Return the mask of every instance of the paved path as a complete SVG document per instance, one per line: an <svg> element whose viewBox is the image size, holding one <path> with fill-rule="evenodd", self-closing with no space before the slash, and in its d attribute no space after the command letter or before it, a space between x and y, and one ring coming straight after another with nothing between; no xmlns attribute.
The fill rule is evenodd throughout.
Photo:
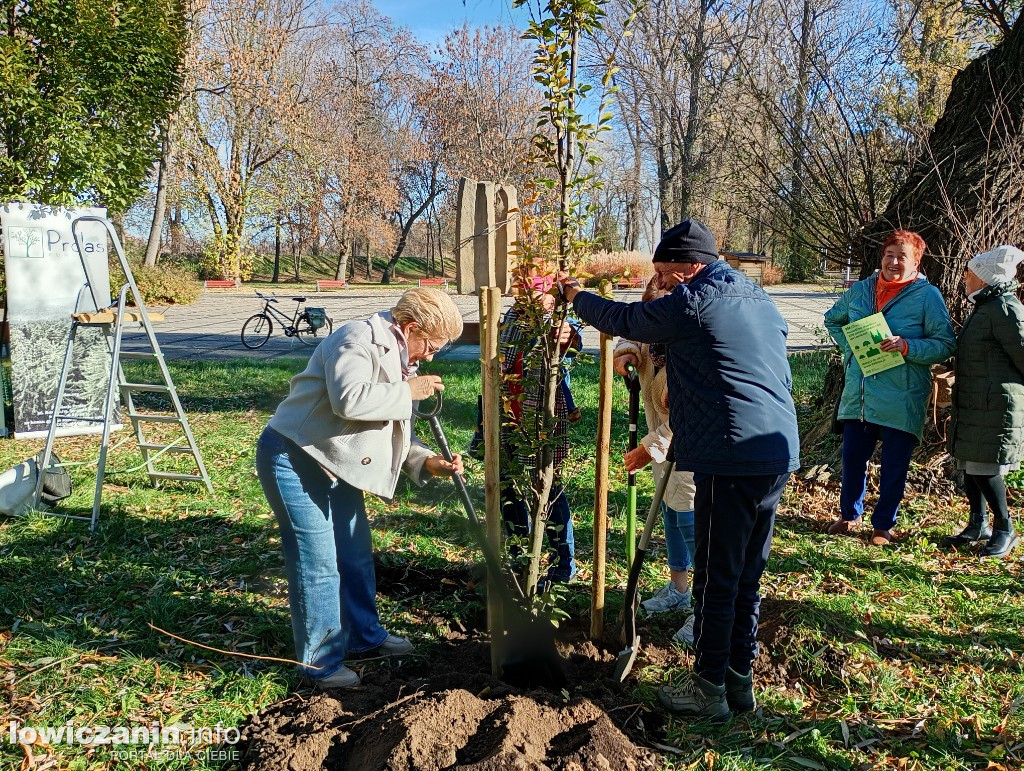
<svg viewBox="0 0 1024 771"><path fill-rule="evenodd" d="M227 292L204 290L199 301L191 305L149 309L162 311L165 318L154 325L165 357L169 359L195 359L212 360L244 357L262 359L291 356L308 356L312 349L292 338L286 338L277 325L267 345L254 351L246 348L240 343L240 330L245 320L263 306L253 292L236 290ZM823 347L823 315L838 295L817 285L777 285L767 289L791 327L787 346L791 351L810 350ZM379 310L391 307L402 290L361 290L357 287L350 290L307 295L308 304L326 308L336 327L345 320L364 318ZM466 321L479 321L477 296L451 295ZM473 360L479 356L476 346L451 346L442 353L443 358ZM584 330L584 349L596 353L600 333L589 327ZM141 347L145 337L139 332L126 330L125 345L127 351ZM625 301L639 301L641 291L618 291L615 297ZM286 291L281 289L279 306L287 312L295 309ZM504 307L511 305L511 298L505 298Z"/></svg>

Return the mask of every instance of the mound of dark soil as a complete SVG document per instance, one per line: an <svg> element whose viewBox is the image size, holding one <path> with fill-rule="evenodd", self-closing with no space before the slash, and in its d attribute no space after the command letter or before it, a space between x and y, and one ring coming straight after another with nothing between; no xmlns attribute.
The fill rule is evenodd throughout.
<svg viewBox="0 0 1024 771"><path fill-rule="evenodd" d="M463 631L452 631L445 642L431 648L429 654L396 661L369 660L361 669L358 660L349 664L362 674L363 685L356 689L293 696L250 718L242 728L241 754L243 767L263 771L329 769L415 771L436 769L585 771L609 769L631 771L658 767L657 756L646 748L664 740L666 715L635 700L632 679L623 686L611 680L619 645L611 622L605 640L588 640L589 623L582 618L560 628L557 645L564 659L568 684L564 689L516 688L490 675L490 650L484 638L485 616L470 600ZM641 622L642 644L634 668L685 666L690 658L669 643L681 620L669 614ZM781 620L786 610L768 601L762 609L762 654L754 665L761 686L786 690L792 675L769 651L780 648L787 633ZM425 597L440 587L465 585L468 575L429 575L378 566L378 589L397 596L409 595L409 607L431 607Z"/></svg>
<svg viewBox="0 0 1024 771"><path fill-rule="evenodd" d="M655 756L628 737L613 721L608 712L624 705L622 688L608 680L615 656L587 641L560 644L571 682L564 692L518 690L490 676L488 647L480 640L468 640L443 647L427 660L420 658L407 660L397 667L363 671L363 688L287 699L252 717L242 730L243 765L251 769L336 769L429 771L435 769L588 771L592 769L621 769L630 771L656 767ZM640 705L628 705L635 716ZM621 709L620 720L631 717Z"/></svg>
<svg viewBox="0 0 1024 771"><path fill-rule="evenodd" d="M319 695L307 702L282 704L253 720L248 728L249 742L245 758L248 767L264 769L386 769L503 771L511 769L582 771L586 769L637 769L654 767L652 756L640 749L619 730L600 707L586 699L563 705L547 705L527 695L479 696L462 689L450 689L404 698L359 718L348 710L346 696Z"/></svg>

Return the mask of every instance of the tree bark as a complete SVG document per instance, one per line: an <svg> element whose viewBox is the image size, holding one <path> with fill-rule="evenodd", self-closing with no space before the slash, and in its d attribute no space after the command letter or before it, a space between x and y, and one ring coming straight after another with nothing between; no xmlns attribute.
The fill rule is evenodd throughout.
<svg viewBox="0 0 1024 771"><path fill-rule="evenodd" d="M274 247L274 261L272 283L279 283L280 277L281 238L281 217L279 213L275 218L274 233L275 240Z"/></svg>
<svg viewBox="0 0 1024 771"><path fill-rule="evenodd" d="M345 280L348 269L348 261L349 243L346 238L338 238L339 247L335 273L335 280Z"/></svg>
<svg viewBox="0 0 1024 771"><path fill-rule="evenodd" d="M144 265L148 267L154 267L158 259L167 204L167 171L170 163L172 142L170 134L174 116L169 116L163 131L161 155L158 161L158 171L154 212L144 259Z"/></svg>
<svg viewBox="0 0 1024 771"><path fill-rule="evenodd" d="M880 246L894 229L903 228L918 232L928 244L921 270L941 290L955 318L963 317L960 284L965 261L975 253L1005 243L1024 242L1024 97L1024 16L1022 12L1000 43L956 74L942 114L927 139L923 151L904 182L891 199L883 215L866 227L856 249L862 260L861 277L869 276L880 264Z"/></svg>
<svg viewBox="0 0 1024 771"><path fill-rule="evenodd" d="M184 240L182 210L178 207L171 207L168 217L168 224L170 241L169 250L172 255L179 255L183 253Z"/></svg>

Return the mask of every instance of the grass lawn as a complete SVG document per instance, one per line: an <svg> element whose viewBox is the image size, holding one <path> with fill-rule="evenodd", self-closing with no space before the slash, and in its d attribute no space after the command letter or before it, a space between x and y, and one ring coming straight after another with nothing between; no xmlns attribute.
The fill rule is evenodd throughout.
<svg viewBox="0 0 1024 771"><path fill-rule="evenodd" d="M0 520L0 768L17 768L30 751L8 742L10 721L29 726L236 726L249 714L286 697L300 684L290 665L220 655L151 630L148 622L202 645L261 656L292 657L291 636L276 526L252 469L255 441L301 361L174 363L174 377L215 484L215 493L174 487L154 491L141 471L109 478L99 529L91 535L84 523L41 517ZM771 561L763 581L765 633L771 638L756 688L763 710L723 728L670 720L662 756L665 768L1019 768L1024 745L1024 603L1021 561L986 562L943 554L936 544L966 518L961 499L908 494L895 548L875 549L858 539L825 537L820 527L837 513L838 487L793 482L780 509ZM392 503L368 498L381 562L389 570L415 569L439 575L476 560L457 520L463 515L452 486L438 481L420 491L403 484ZM581 580L571 586L566 607L573 616L588 613L597 396L595 366L585 364L573 372L573 391L585 418L573 427L574 449L565 474L576 521ZM389 630L411 636L426 656L446 627L483 612L474 591L441 587L426 609L380 596L380 612ZM465 447L472 433L479 374L475 363L434 363L447 382L444 422L453 448ZM34 761L55 768L106 768L113 765L112 748L40 743L30 748ZM181 754L119 760L118 768L222 768L222 756L206 735ZM690 662L682 650L670 665L639 665L630 684L642 709L657 710L656 687L674 680ZM802 419L810 415L810 398L821 389L825 357L815 354L794 357L794 381ZM609 539L609 619L615 618L626 576L623 517L615 517ZM85 514L91 507L94 471L85 465L72 468L76 493L61 508ZM97 438L59 439L57 449L65 463L95 461ZM642 591L648 594L668 577L660 537L644 572ZM626 443L625 390L617 380L612 460L620 457ZM0 469L8 468L41 448L41 443L0 442ZM611 513L625 509L627 477L613 461ZM130 442L109 456L109 469L131 468L140 462ZM641 506L651 493L649 474L641 474ZM665 622L646 633L670 636L676 624ZM470 488L483 489L478 466L470 472Z"/></svg>

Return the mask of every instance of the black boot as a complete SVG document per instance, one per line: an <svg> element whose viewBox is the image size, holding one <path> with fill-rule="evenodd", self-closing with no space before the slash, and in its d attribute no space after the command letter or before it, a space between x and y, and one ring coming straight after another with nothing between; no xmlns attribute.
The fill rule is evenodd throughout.
<svg viewBox="0 0 1024 771"><path fill-rule="evenodd" d="M1011 552L1019 544L1019 539L1015 531L1013 530L1012 525L1008 525L1006 529L998 529L993 532L987 543L981 552L981 556L993 558L1002 558Z"/></svg>
<svg viewBox="0 0 1024 771"><path fill-rule="evenodd" d="M968 524L959 534L951 536L946 540L947 544L953 548L961 548L975 542L988 540L992 535L992 530L990 525L986 521L986 517L984 513L976 514L972 512Z"/></svg>

